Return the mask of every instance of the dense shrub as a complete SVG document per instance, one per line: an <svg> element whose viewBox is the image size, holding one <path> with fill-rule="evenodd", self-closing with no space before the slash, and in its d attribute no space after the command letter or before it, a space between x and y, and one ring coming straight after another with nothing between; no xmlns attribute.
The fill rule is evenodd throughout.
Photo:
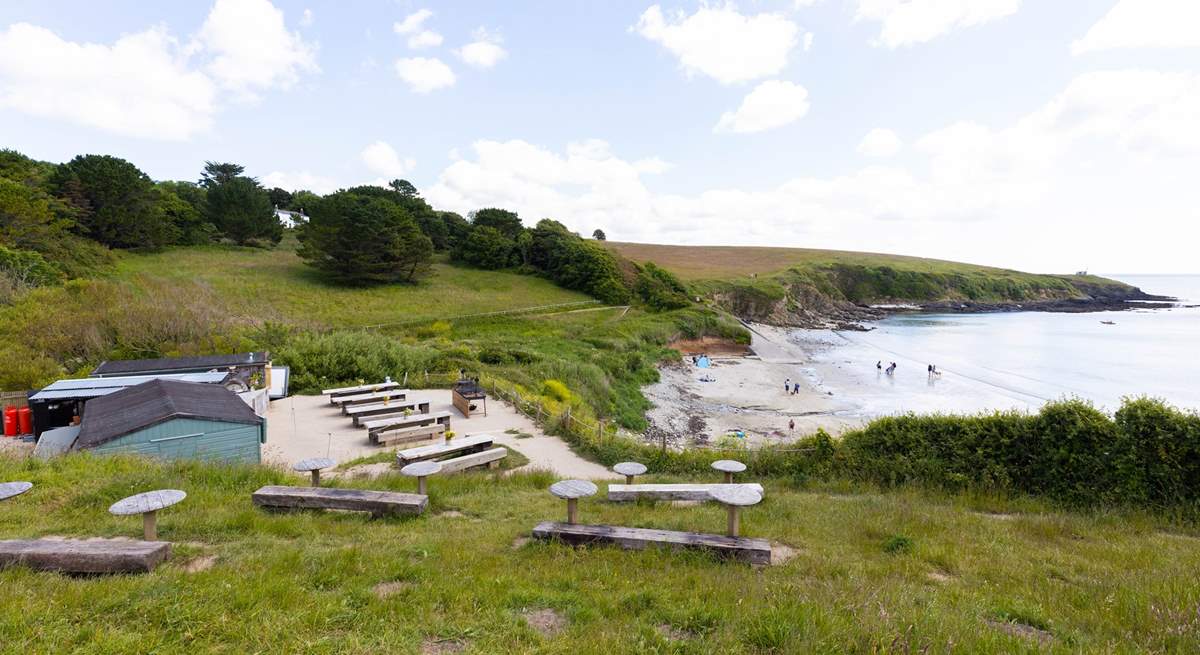
<svg viewBox="0 0 1200 655"><path fill-rule="evenodd" d="M489 226L477 226L471 230L467 237L460 244L454 255L456 260L480 268L492 270L500 269L515 265L517 261L515 257L515 242L497 229Z"/></svg>
<svg viewBox="0 0 1200 655"><path fill-rule="evenodd" d="M687 307L690 303L686 288L679 279L669 272L657 266L651 262L646 262L638 273L634 290L640 300L649 308L659 311L665 311Z"/></svg>
<svg viewBox="0 0 1200 655"><path fill-rule="evenodd" d="M1067 400L1048 403L1035 415L1012 412L973 416L911 415L881 418L844 436L837 453L840 473L887 486L913 482L951 490L982 489L1044 495L1075 505L1123 503L1138 505L1165 506L1200 503L1200 416L1183 413L1155 399L1128 399L1112 419L1083 400Z"/></svg>
<svg viewBox="0 0 1200 655"><path fill-rule="evenodd" d="M403 344L392 338L373 333L359 332L338 332L329 334L303 334L294 338L273 354L273 362L290 367L291 392L296 393L319 393L321 389L364 381L381 381L387 376L400 381L406 372L413 376L431 370L439 370L442 364L441 355L433 348Z"/></svg>
<svg viewBox="0 0 1200 655"><path fill-rule="evenodd" d="M540 221L532 232L532 241L530 245L529 264L563 287L584 292L610 304L625 304L631 300L631 294L622 277L615 256L597 242L584 240L556 221L545 219Z"/></svg>

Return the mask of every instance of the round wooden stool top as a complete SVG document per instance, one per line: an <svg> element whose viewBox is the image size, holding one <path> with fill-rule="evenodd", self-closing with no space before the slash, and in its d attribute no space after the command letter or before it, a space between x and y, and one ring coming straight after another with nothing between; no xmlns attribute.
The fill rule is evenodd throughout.
<svg viewBox="0 0 1200 655"><path fill-rule="evenodd" d="M762 499L762 495L753 488L740 485L713 485L708 494L716 501L729 506L739 507L757 505Z"/></svg>
<svg viewBox="0 0 1200 655"><path fill-rule="evenodd" d="M747 467L743 463L733 460L718 460L710 464L712 468L718 471L731 474L745 471Z"/></svg>
<svg viewBox="0 0 1200 655"><path fill-rule="evenodd" d="M549 491L557 497L564 499L571 500L593 495L598 491L597 486L590 481L570 479L557 482L550 486Z"/></svg>
<svg viewBox="0 0 1200 655"><path fill-rule="evenodd" d="M183 490L157 490L134 495L123 499L110 506L109 511L115 515L131 515L157 511L176 504L186 498L186 494Z"/></svg>
<svg viewBox="0 0 1200 655"><path fill-rule="evenodd" d="M647 472L647 467L643 464L636 462L621 462L613 466L613 469L616 473L627 476L634 476L643 474Z"/></svg>
<svg viewBox="0 0 1200 655"><path fill-rule="evenodd" d="M319 470L332 467L336 465L336 461L329 458L318 457L305 459L295 463L292 468L296 471L301 472L310 472L315 470Z"/></svg>
<svg viewBox="0 0 1200 655"><path fill-rule="evenodd" d="M32 482L22 481L8 482L0 483L0 501L17 496L30 490L33 486Z"/></svg>
<svg viewBox="0 0 1200 655"><path fill-rule="evenodd" d="M400 472L404 475L411 477L424 477L436 474L442 470L442 466L440 462L432 461L419 461L407 465L402 468Z"/></svg>

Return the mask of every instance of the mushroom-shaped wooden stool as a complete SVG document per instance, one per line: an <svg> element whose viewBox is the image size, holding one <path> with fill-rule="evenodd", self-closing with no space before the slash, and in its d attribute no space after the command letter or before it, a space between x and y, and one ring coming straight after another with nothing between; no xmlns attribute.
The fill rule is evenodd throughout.
<svg viewBox="0 0 1200 655"><path fill-rule="evenodd" d="M336 465L335 460L328 458L308 458L300 461L293 465L293 469L299 472L311 472L311 486L316 487L320 485L320 470L332 467Z"/></svg>
<svg viewBox="0 0 1200 655"><path fill-rule="evenodd" d="M613 471L626 477L626 484L633 484L633 480L635 476L646 473L647 467L641 463L635 462L621 462L613 466Z"/></svg>
<svg viewBox="0 0 1200 655"><path fill-rule="evenodd" d="M746 470L746 465L740 462L733 460L719 460L712 463L711 467L716 470L724 473L724 483L733 483L735 473L739 473Z"/></svg>
<svg viewBox="0 0 1200 655"><path fill-rule="evenodd" d="M442 468L441 463L434 461L419 461L407 465L400 470L403 475L417 478L418 494L427 495L427 487L426 480L427 476L433 475L439 473Z"/></svg>
<svg viewBox="0 0 1200 655"><path fill-rule="evenodd" d="M709 491L711 498L727 506L728 514L727 535L731 537L739 537L740 521L739 512L741 507L754 505L762 501L762 496L758 491L746 486L715 486Z"/></svg>
<svg viewBox="0 0 1200 655"><path fill-rule="evenodd" d="M113 504L109 509L110 513L117 515L126 515L143 514L144 538L147 541L157 541L156 520L157 511L173 505L187 497L185 491L168 489L146 492L125 498Z"/></svg>
<svg viewBox="0 0 1200 655"><path fill-rule="evenodd" d="M15 497L28 491L32 488L33 484L25 481L16 481L14 482L8 482L0 483L0 501Z"/></svg>
<svg viewBox="0 0 1200 655"><path fill-rule="evenodd" d="M567 501L567 524L577 524L577 500L582 497L594 495L598 490L596 485L589 481L570 479L554 483L549 489L550 493Z"/></svg>

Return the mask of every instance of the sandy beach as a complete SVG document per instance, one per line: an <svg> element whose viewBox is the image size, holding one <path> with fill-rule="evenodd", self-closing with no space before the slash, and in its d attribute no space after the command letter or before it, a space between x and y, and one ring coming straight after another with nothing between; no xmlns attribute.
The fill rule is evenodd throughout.
<svg viewBox="0 0 1200 655"><path fill-rule="evenodd" d="M847 398L842 398L828 387L829 377L838 375L836 368L815 366L811 358L821 344L819 339L799 341L791 337L792 330L753 324L751 349L754 354L746 356L712 355L712 366L707 369L696 368L688 357L680 364L660 369L660 382L643 389L655 407L648 412L651 425L646 438L657 441L666 436L669 444L679 447L711 443L731 432L740 431L749 445L785 442L811 434L821 427L834 435L862 424L856 405ZM801 384L797 393L784 389L785 380ZM794 421L794 429L789 429L789 421ZM706 376L714 381L701 381Z"/></svg>

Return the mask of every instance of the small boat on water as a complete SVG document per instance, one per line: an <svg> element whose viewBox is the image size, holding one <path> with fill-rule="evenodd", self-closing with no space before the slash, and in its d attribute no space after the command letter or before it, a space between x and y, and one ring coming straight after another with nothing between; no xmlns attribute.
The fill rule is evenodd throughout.
<svg viewBox="0 0 1200 655"><path fill-rule="evenodd" d="M1116 325L1115 321L1110 321L1106 320L1104 321L1100 321L1101 324L1106 325Z"/></svg>

